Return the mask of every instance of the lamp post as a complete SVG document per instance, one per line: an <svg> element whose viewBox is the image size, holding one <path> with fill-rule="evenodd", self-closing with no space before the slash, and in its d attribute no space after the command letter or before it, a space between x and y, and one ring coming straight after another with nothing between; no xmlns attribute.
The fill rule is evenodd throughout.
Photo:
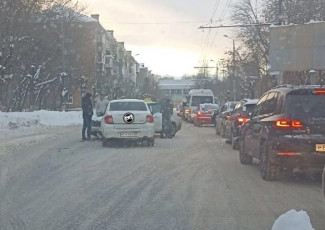
<svg viewBox="0 0 325 230"><path fill-rule="evenodd" d="M218 62L211 59L210 61L216 63L216 78L218 81Z"/></svg>
<svg viewBox="0 0 325 230"><path fill-rule="evenodd" d="M232 71L233 83L234 97L234 101L236 101L236 80L235 82L236 74L236 58L235 54L236 50L235 45L235 39L232 38L227 35L224 35L224 37L232 40L233 42L232 60L233 64Z"/></svg>

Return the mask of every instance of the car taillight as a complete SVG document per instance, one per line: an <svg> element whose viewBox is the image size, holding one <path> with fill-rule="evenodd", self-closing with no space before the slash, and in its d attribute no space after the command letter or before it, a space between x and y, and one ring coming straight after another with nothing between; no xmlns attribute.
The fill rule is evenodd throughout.
<svg viewBox="0 0 325 230"><path fill-rule="evenodd" d="M250 118L242 117L237 117L237 122L241 125L248 121L249 119Z"/></svg>
<svg viewBox="0 0 325 230"><path fill-rule="evenodd" d="M198 116L204 116L206 114L200 111L198 112Z"/></svg>
<svg viewBox="0 0 325 230"><path fill-rule="evenodd" d="M319 89L314 91L315 94L320 95L325 94L325 89Z"/></svg>
<svg viewBox="0 0 325 230"><path fill-rule="evenodd" d="M104 117L104 120L106 124L114 124L114 123L112 115L108 115Z"/></svg>
<svg viewBox="0 0 325 230"><path fill-rule="evenodd" d="M280 119L275 122L275 126L278 128L283 128L287 129L285 128L299 129L303 128L303 126L302 122L298 120L284 119Z"/></svg>
<svg viewBox="0 0 325 230"><path fill-rule="evenodd" d="M146 118L146 122L151 123L155 122L154 121L154 119L152 115L147 115Z"/></svg>

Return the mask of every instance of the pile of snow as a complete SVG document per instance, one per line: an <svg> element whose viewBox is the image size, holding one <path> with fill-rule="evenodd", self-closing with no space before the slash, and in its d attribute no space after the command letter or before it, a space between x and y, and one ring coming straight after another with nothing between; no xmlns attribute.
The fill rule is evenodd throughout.
<svg viewBox="0 0 325 230"><path fill-rule="evenodd" d="M0 138L8 137L13 136L19 136L33 134L43 130L49 130L53 127L75 126L82 124L82 112L80 111L63 112L53 111L37 111L33 112L12 112L8 113L0 112Z"/></svg>
<svg viewBox="0 0 325 230"><path fill-rule="evenodd" d="M310 223L310 218L306 212L305 211L301 211L297 212L296 210L291 210L286 213L281 215L275 222L272 228L272 230L315 230L312 226L311 221Z"/></svg>

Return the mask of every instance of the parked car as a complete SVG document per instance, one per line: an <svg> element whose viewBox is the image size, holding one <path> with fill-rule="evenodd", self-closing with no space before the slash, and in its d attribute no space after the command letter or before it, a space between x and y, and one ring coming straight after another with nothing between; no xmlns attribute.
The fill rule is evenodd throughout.
<svg viewBox="0 0 325 230"><path fill-rule="evenodd" d="M226 132L225 135L228 140L232 145L233 149L238 149L238 136L240 127L247 121L249 120L249 117L255 106L258 101L258 99L243 99L236 105L232 113L231 114L230 119L225 121L225 128Z"/></svg>
<svg viewBox="0 0 325 230"><path fill-rule="evenodd" d="M204 124L212 124L211 120L213 113L213 111L219 110L219 108L217 104L207 103L203 104L201 104L198 106L198 110L193 114L193 122L195 126L200 126Z"/></svg>
<svg viewBox="0 0 325 230"><path fill-rule="evenodd" d="M102 119L101 124L101 130L103 137L102 143L105 147L109 140L119 139L130 140L134 140L138 141L145 142L149 145L154 146L154 133L155 135L154 119L147 105L144 101L135 99L123 99L121 100L114 100L109 103L105 114Z"/></svg>
<svg viewBox="0 0 325 230"><path fill-rule="evenodd" d="M226 133L225 128L225 122L230 119L231 112L232 112L235 106L238 102L232 101L228 101L230 102L227 102L222 106L218 115L216 115L215 122L216 123L215 130L216 134L219 135L221 134L224 138Z"/></svg>
<svg viewBox="0 0 325 230"><path fill-rule="evenodd" d="M162 119L161 106L159 103L155 102L149 102L147 104L154 118L155 133L161 133L162 131ZM173 114L171 118L172 128L172 136L175 136L178 131L181 130L182 125L182 121L180 111L178 110L173 110Z"/></svg>
<svg viewBox="0 0 325 230"><path fill-rule="evenodd" d="M280 178L284 172L313 170L311 171L322 171L325 164L325 89L321 86L280 86L265 93L259 100L253 112L249 121L245 123L240 140L240 159L241 163L246 164L252 163L252 159L256 158L260 160L260 170L262 178L266 180L274 180Z"/></svg>

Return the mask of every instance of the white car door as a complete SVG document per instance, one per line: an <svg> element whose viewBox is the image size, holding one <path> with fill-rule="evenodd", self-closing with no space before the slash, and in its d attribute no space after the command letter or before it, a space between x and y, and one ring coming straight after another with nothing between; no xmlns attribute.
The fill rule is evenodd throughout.
<svg viewBox="0 0 325 230"><path fill-rule="evenodd" d="M154 120L154 125L156 134L157 132L161 132L162 130L162 113L158 112L157 112L153 114Z"/></svg>

